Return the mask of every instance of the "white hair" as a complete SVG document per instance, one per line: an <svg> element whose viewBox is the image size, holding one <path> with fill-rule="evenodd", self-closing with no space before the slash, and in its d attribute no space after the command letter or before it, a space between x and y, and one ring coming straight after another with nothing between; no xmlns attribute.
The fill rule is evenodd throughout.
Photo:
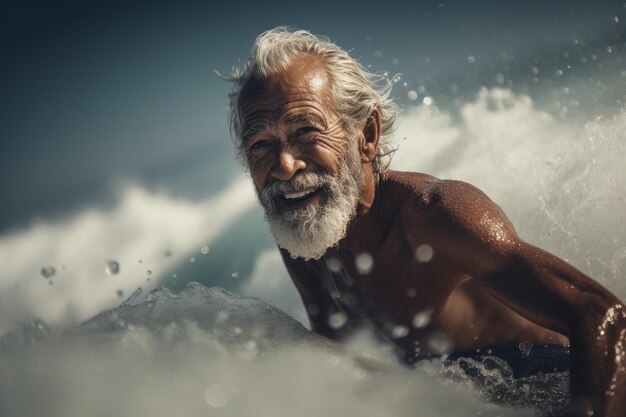
<svg viewBox="0 0 626 417"><path fill-rule="evenodd" d="M390 97L392 82L385 76L372 73L366 69L341 48L324 37L317 36L306 30L291 30L283 25L265 32L258 36L253 46L247 63L243 70L235 69L231 78L224 78L235 83L230 94L230 108L229 115L231 135L243 166L247 168L246 160L241 138L242 128L240 93L251 80L263 81L272 75L285 70L296 57L306 54L322 57L332 84L330 101L339 117L348 136L353 138L374 109L379 109L381 116L381 134L377 154L372 162L374 172L381 173L387 169L393 149L389 142L398 108Z"/></svg>

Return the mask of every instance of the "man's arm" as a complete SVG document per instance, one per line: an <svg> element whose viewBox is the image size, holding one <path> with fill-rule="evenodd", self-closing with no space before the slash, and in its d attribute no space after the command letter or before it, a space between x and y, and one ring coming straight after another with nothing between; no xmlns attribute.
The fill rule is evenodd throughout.
<svg viewBox="0 0 626 417"><path fill-rule="evenodd" d="M500 208L479 190L468 184L456 181L439 181L434 184L426 195L422 196L433 230L426 234L422 231L408 235L414 247L427 242L445 259L449 259L462 272L479 279L491 294L518 313L542 326L567 335L571 343L571 387L574 408L582 415L609 416L614 417L626 415L626 309L621 301L598 283L562 260L521 240ZM584 414L591 410L594 414Z"/></svg>

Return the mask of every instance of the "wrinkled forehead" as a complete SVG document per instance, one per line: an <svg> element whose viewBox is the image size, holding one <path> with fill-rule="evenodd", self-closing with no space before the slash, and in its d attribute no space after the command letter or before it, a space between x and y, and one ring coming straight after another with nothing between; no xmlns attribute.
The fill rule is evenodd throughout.
<svg viewBox="0 0 626 417"><path fill-rule="evenodd" d="M238 103L243 123L250 114L261 110L280 113L281 108L287 107L292 103L308 102L329 108L330 79L325 66L321 58L308 55L303 55L295 59L287 68L262 79L252 76L243 87L240 94Z"/></svg>

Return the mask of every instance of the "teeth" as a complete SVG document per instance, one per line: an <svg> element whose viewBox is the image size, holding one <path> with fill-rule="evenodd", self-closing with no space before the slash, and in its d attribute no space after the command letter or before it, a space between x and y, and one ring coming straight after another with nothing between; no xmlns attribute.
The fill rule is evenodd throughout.
<svg viewBox="0 0 626 417"><path fill-rule="evenodd" d="M301 192L289 193L285 193L284 196L285 199L296 199L301 198L305 196L314 192L316 190L314 189L310 189Z"/></svg>

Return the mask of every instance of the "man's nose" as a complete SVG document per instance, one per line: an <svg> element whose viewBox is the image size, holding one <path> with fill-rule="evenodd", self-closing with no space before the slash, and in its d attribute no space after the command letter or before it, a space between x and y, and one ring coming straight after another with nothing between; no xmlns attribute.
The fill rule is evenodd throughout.
<svg viewBox="0 0 626 417"><path fill-rule="evenodd" d="M282 147L278 152L277 160L270 174L273 177L278 180L285 181L290 179L295 175L297 171L306 169L306 164L293 150Z"/></svg>

